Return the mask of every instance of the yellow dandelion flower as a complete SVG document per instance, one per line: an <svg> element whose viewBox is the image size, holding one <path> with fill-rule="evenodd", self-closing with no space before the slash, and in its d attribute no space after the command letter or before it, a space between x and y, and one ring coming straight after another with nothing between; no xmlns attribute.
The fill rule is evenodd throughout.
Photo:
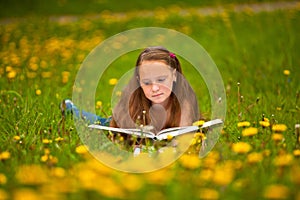
<svg viewBox="0 0 300 200"><path fill-rule="evenodd" d="M233 152L241 154L246 153L247 153L252 149L251 145L245 142L237 142L238 143L234 143L232 146L232 148Z"/></svg>
<svg viewBox="0 0 300 200"><path fill-rule="evenodd" d="M206 139L206 135L203 133L199 133L199 135L197 135L201 140L205 140Z"/></svg>
<svg viewBox="0 0 300 200"><path fill-rule="evenodd" d="M293 155L297 157L300 156L300 149L297 149L293 151Z"/></svg>
<svg viewBox="0 0 300 200"><path fill-rule="evenodd" d="M169 134L167 136L167 140L169 141L173 139L173 136Z"/></svg>
<svg viewBox="0 0 300 200"><path fill-rule="evenodd" d="M197 132L194 134L194 138L197 138L201 137L203 133L199 132Z"/></svg>
<svg viewBox="0 0 300 200"><path fill-rule="evenodd" d="M81 146L76 147L75 152L79 154L84 154L88 152L88 147L84 145L79 145Z"/></svg>
<svg viewBox="0 0 300 200"><path fill-rule="evenodd" d="M120 136L119 139L120 142L123 142L124 141L124 137L122 136Z"/></svg>
<svg viewBox="0 0 300 200"><path fill-rule="evenodd" d="M270 126L270 122L268 121L260 121L259 124L263 127L269 127Z"/></svg>
<svg viewBox="0 0 300 200"><path fill-rule="evenodd" d="M101 177L100 178L101 182L98 182L102 184L94 184L95 181L98 181L96 177L91 180L92 188L94 188L96 191L109 199L126 199L125 196L124 190L122 186L123 185L118 184L115 180L110 177L107 177L103 176ZM106 187L103 187L104 186Z"/></svg>
<svg viewBox="0 0 300 200"><path fill-rule="evenodd" d="M216 184L222 186L227 185L232 182L233 179L235 175L234 173L234 169L229 167L219 166L215 169L212 179L212 181Z"/></svg>
<svg viewBox="0 0 300 200"><path fill-rule="evenodd" d="M6 66L5 71L8 72L13 71L13 68L10 66Z"/></svg>
<svg viewBox="0 0 300 200"><path fill-rule="evenodd" d="M131 191L133 192L139 190L143 185L143 184L142 180L139 178L140 177L134 174L126 174L126 176L125 174L123 178L122 176L121 182L123 183L122 185L126 190Z"/></svg>
<svg viewBox="0 0 300 200"><path fill-rule="evenodd" d="M250 127L245 129L242 131L242 136L246 137L247 136L252 136L257 134L258 133L258 129L254 127Z"/></svg>
<svg viewBox="0 0 300 200"><path fill-rule="evenodd" d="M219 153L215 151L211 151L203 160L203 167L207 168L214 169L214 168L218 162L220 158L220 154Z"/></svg>
<svg viewBox="0 0 300 200"><path fill-rule="evenodd" d="M290 154L285 154L277 156L274 160L274 165L277 166L287 166L291 165L291 164L293 160L293 156Z"/></svg>
<svg viewBox="0 0 300 200"><path fill-rule="evenodd" d="M237 126L240 127L246 127L250 126L250 122L246 121L241 121L243 122L238 122Z"/></svg>
<svg viewBox="0 0 300 200"><path fill-rule="evenodd" d="M58 161L57 157L55 157L51 155L50 154L49 159L50 163L52 164L56 164Z"/></svg>
<svg viewBox="0 0 300 200"><path fill-rule="evenodd" d="M52 172L54 173L52 174L56 177L60 178L65 177L65 175L66 173L64 168L59 167L55 167Z"/></svg>
<svg viewBox="0 0 300 200"><path fill-rule="evenodd" d="M263 121L265 121L269 122L269 119L265 117L264 116Z"/></svg>
<svg viewBox="0 0 300 200"><path fill-rule="evenodd" d="M199 167L201 163L201 162L198 156L196 155L190 155L184 154L179 160L180 164L184 167L188 169L195 169Z"/></svg>
<svg viewBox="0 0 300 200"><path fill-rule="evenodd" d="M42 78L50 78L52 76L52 72L49 71L45 72L47 71L41 73Z"/></svg>
<svg viewBox="0 0 300 200"><path fill-rule="evenodd" d="M13 137L14 140L19 141L21 139L20 136L17 135Z"/></svg>
<svg viewBox="0 0 300 200"><path fill-rule="evenodd" d="M47 148L44 149L44 154L47 155L49 155L50 154L50 150Z"/></svg>
<svg viewBox="0 0 300 200"><path fill-rule="evenodd" d="M97 101L96 104L96 108L98 109L102 107L102 101Z"/></svg>
<svg viewBox="0 0 300 200"><path fill-rule="evenodd" d="M54 139L56 140L54 141L59 142L64 140L64 138L60 137L59 137Z"/></svg>
<svg viewBox="0 0 300 200"><path fill-rule="evenodd" d="M48 159L48 155L44 155L40 157L42 158L40 159L42 162L46 162Z"/></svg>
<svg viewBox="0 0 300 200"><path fill-rule="evenodd" d="M229 161L225 161L227 162L227 166L228 166L233 169L237 169L237 170L242 168L243 166L243 162L241 160L237 160L233 161L227 160Z"/></svg>
<svg viewBox="0 0 300 200"><path fill-rule="evenodd" d="M204 120L200 120L195 122L194 121L193 126L202 126L203 125L205 121Z"/></svg>
<svg viewBox="0 0 300 200"><path fill-rule="evenodd" d="M41 95L42 91L39 89L38 89L35 91L36 95L39 95L37 96Z"/></svg>
<svg viewBox="0 0 300 200"><path fill-rule="evenodd" d="M219 199L219 192L217 190L208 188L204 188L200 189L199 193L200 199Z"/></svg>
<svg viewBox="0 0 300 200"><path fill-rule="evenodd" d="M63 76L61 80L62 83L65 84L68 82L69 82L69 77L67 76Z"/></svg>
<svg viewBox="0 0 300 200"><path fill-rule="evenodd" d="M7 183L7 178L4 174L0 173L0 185L3 185ZM1 195L0 194L0 196L1 196Z"/></svg>
<svg viewBox="0 0 300 200"><path fill-rule="evenodd" d="M27 188L22 188L15 190L13 193L14 200L15 199L23 199L36 200L41 199L41 195L36 190Z"/></svg>
<svg viewBox="0 0 300 200"><path fill-rule="evenodd" d="M15 70L11 70L13 71L9 71L7 75L7 78L12 79L16 77L17 73Z"/></svg>
<svg viewBox="0 0 300 200"><path fill-rule="evenodd" d="M207 181L211 180L211 177L212 179L214 173L213 170L209 169L202 169L199 174L199 177L200 181Z"/></svg>
<svg viewBox="0 0 300 200"><path fill-rule="evenodd" d="M290 75L290 71L289 70L285 70L284 69L283 74L287 76Z"/></svg>
<svg viewBox="0 0 300 200"><path fill-rule="evenodd" d="M206 137L204 133L198 132L194 134L194 139L198 140L199 138L200 142L204 139L206 139Z"/></svg>
<svg viewBox="0 0 300 200"><path fill-rule="evenodd" d="M13 65L18 66L20 65L20 57L19 57L15 54L11 54L11 61Z"/></svg>
<svg viewBox="0 0 300 200"><path fill-rule="evenodd" d="M198 141L194 138L192 138L190 146L191 145L192 146L196 144L197 142Z"/></svg>
<svg viewBox="0 0 300 200"><path fill-rule="evenodd" d="M62 74L62 83L64 83L64 84L68 82L69 80L70 72L66 71L63 71Z"/></svg>
<svg viewBox="0 0 300 200"><path fill-rule="evenodd" d="M42 142L44 144L48 144L52 143L52 140L47 139L43 139Z"/></svg>
<svg viewBox="0 0 300 200"><path fill-rule="evenodd" d="M283 132L287 130L287 126L284 124L276 124L272 126L272 131L277 132Z"/></svg>
<svg viewBox="0 0 300 200"><path fill-rule="evenodd" d="M261 153L254 152L249 154L248 153L247 159L248 163L257 163L262 161L263 159L263 154Z"/></svg>
<svg viewBox="0 0 300 200"><path fill-rule="evenodd" d="M10 152L6 151L5 151L1 153L0 156L0 160L5 160L9 159L11 155Z"/></svg>
<svg viewBox="0 0 300 200"><path fill-rule="evenodd" d="M283 185L275 184L273 185L269 185L269 186L265 188L263 196L268 199L287 199L289 195L289 191L290 192L288 187L287 187Z"/></svg>
<svg viewBox="0 0 300 200"><path fill-rule="evenodd" d="M37 63L39 60L39 58L35 56L34 56L30 58L29 62L32 63Z"/></svg>
<svg viewBox="0 0 300 200"><path fill-rule="evenodd" d="M157 170L146 174L145 177L147 180L149 182L153 184L161 185L165 184L170 181L171 181L173 177L173 173L167 168L162 168L164 169Z"/></svg>
<svg viewBox="0 0 300 200"><path fill-rule="evenodd" d="M275 141L282 141L283 139L283 135L279 133L273 133L272 135L272 139Z"/></svg>
<svg viewBox="0 0 300 200"><path fill-rule="evenodd" d="M29 65L29 69L31 69L33 71L37 71L39 67L36 63L30 63Z"/></svg>
<svg viewBox="0 0 300 200"><path fill-rule="evenodd" d="M109 85L116 85L118 81L116 78L111 78L109 81Z"/></svg>

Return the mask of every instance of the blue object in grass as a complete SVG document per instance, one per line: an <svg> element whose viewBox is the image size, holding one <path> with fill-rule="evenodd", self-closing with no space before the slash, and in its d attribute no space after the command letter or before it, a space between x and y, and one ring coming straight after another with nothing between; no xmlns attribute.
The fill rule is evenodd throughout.
<svg viewBox="0 0 300 200"><path fill-rule="evenodd" d="M100 123L100 124L105 126L109 126L110 120L111 122L111 117L107 118L101 117L95 114L87 112L83 110L80 111L74 104L71 100L67 99L64 100L66 107L66 113L70 113L77 118L80 118L80 116L89 123L91 124ZM62 108L62 102L60 106L61 110Z"/></svg>

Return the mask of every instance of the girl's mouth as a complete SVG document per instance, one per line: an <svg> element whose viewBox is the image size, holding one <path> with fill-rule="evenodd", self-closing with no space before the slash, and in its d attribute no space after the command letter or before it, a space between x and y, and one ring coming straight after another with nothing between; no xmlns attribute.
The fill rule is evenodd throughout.
<svg viewBox="0 0 300 200"><path fill-rule="evenodd" d="M159 93L159 94L152 95L152 97L155 97L153 98L158 97L162 95L163 95L163 93Z"/></svg>

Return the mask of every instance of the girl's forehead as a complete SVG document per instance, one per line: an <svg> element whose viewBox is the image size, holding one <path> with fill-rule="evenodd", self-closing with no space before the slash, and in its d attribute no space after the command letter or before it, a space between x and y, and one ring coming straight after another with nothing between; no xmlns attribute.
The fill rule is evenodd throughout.
<svg viewBox="0 0 300 200"><path fill-rule="evenodd" d="M150 77L157 76L166 75L170 73L170 71L171 67L163 62L161 61L143 61L139 67L139 75L142 76L148 77L149 75Z"/></svg>

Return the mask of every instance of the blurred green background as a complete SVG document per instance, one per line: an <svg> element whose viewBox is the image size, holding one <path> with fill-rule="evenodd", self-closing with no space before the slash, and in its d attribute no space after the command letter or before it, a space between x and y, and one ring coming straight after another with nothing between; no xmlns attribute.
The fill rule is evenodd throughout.
<svg viewBox="0 0 300 200"><path fill-rule="evenodd" d="M209 0L187 0L183 1L177 0L158 0L148 1L130 0L132 1L118 0L49 0L45 1L41 0L1 0L0 3L1 12L0 13L0 17L17 17L33 15L43 16L56 15L67 15L90 14L97 14L103 11L121 12L125 12L139 10L145 10L159 8L159 7L166 8L174 6L174 5L187 8L191 7L208 6L217 6L236 3L242 3L240 4L250 3L273 2L277 2L277 0Z"/></svg>

